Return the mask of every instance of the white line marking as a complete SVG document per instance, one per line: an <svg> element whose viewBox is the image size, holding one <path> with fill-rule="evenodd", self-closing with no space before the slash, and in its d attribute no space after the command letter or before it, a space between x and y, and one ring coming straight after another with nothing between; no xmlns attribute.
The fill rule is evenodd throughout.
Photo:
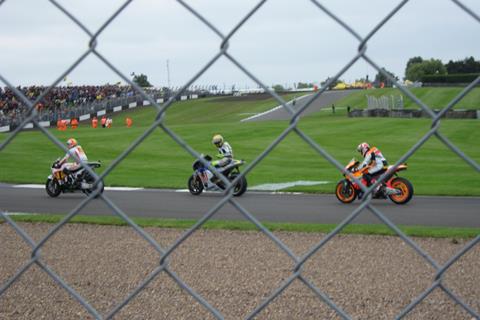
<svg viewBox="0 0 480 320"><path fill-rule="evenodd" d="M327 184L332 183L329 181L296 181L292 182L276 183L263 184L247 188L250 191L274 191L270 194L280 194L284 193L293 194L303 194L300 192L279 192L278 190L284 189L296 186L310 186L314 185ZM190 191L187 189L176 189L175 192L186 193Z"/></svg>
<svg viewBox="0 0 480 320"><path fill-rule="evenodd" d="M12 187L17 188L28 188L35 189L42 188L46 187L44 185L28 184L25 184L21 185L15 185Z"/></svg>
<svg viewBox="0 0 480 320"><path fill-rule="evenodd" d="M4 212L5 215L10 216L17 216L34 215L38 215L35 213L29 213L13 212Z"/></svg>
<svg viewBox="0 0 480 320"><path fill-rule="evenodd" d="M105 190L120 191L131 191L142 190L145 188L135 187L105 187Z"/></svg>
<svg viewBox="0 0 480 320"><path fill-rule="evenodd" d="M126 187L105 187L105 190L118 191L131 191L142 190L145 188ZM37 189L41 189L45 188L45 185L33 184L23 184L21 185L13 185L14 188L24 188Z"/></svg>
<svg viewBox="0 0 480 320"><path fill-rule="evenodd" d="M247 118L241 119L240 122L242 122L250 120L268 114L277 110L284 107L282 106L284 105L280 105L264 112L256 114ZM293 103L294 100L298 101L299 100L303 99L311 95L312 94L309 94L302 96L287 102L286 104L288 105Z"/></svg>
<svg viewBox="0 0 480 320"><path fill-rule="evenodd" d="M283 193L278 191L279 190L285 189L296 186L309 186L316 185L332 183L329 181L302 181L285 182L281 183L273 183L263 184L247 188L250 191L272 191L272 194ZM145 190L145 188L127 187L105 187L105 190L116 191L132 191ZM13 185L14 188L19 188L42 189L46 187L43 185L35 184L23 184L19 185ZM175 189L171 191L183 193L187 193L190 191L187 189ZM215 191L204 191L207 192L211 192L215 193Z"/></svg>
<svg viewBox="0 0 480 320"><path fill-rule="evenodd" d="M271 192L258 192L263 190L257 189L256 190L248 188L247 192L249 193L264 194L270 194L272 195L281 194L298 195L305 194L301 192L284 192L280 191L264 190L262 191L273 191ZM187 189L177 189L172 191L175 191L173 192L185 193L189 193L189 190ZM207 193L221 193L221 191L205 191L205 190L202 192Z"/></svg>
<svg viewBox="0 0 480 320"><path fill-rule="evenodd" d="M276 183L264 184L251 187L250 190L272 191L274 191L288 188L296 186L309 186L323 184L327 184L331 182L329 181L293 181L295 182Z"/></svg>
<svg viewBox="0 0 480 320"><path fill-rule="evenodd" d="M240 120L242 122L254 119L270 113L275 111L281 108L283 108L283 105L280 105L264 112L260 113L257 114Z"/></svg>

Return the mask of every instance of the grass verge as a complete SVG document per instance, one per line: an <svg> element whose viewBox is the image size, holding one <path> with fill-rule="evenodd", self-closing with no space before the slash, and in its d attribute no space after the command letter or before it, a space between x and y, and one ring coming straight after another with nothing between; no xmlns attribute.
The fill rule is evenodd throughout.
<svg viewBox="0 0 480 320"><path fill-rule="evenodd" d="M361 156L354 150L360 142L366 141L379 148L391 164L395 163L425 137L430 136L407 160L409 168L400 174L411 181L418 195L480 196L480 182L476 168L456 154L434 135L429 135L432 124L431 119L363 118L347 118L346 108L338 108L334 114L327 109L301 118L298 123L298 129L343 166L354 156ZM183 101L173 104L165 114L165 125L197 152L214 155L217 151L210 141L215 133L222 133L234 150L235 157L245 160L248 167L265 151L270 149L273 141L286 132L290 121L239 122L244 118L277 106L277 102L267 96L262 97L222 97ZM177 189L186 188L187 181L192 172L193 156L160 128L156 128L113 169L104 180L107 186L118 186ZM248 174L247 179L250 186L271 183L281 183L299 181L323 181L328 183L309 186L296 186L288 190L315 193L333 193L336 182L343 178L341 172L292 129ZM130 147L149 129L157 114L157 110L151 106L128 112L135 124L129 129L123 125L125 113L113 114L113 127L109 129L93 128L83 122L78 129L61 131L52 128L48 130L63 142L74 136L85 150L90 160L102 160L100 173L118 160L126 149ZM31 183L44 184L50 172L51 162L64 153L39 130L21 131L0 153L0 181L8 183ZM476 119L443 119L438 132L474 162L480 162L480 121ZM440 90L422 90L426 103L440 105L456 94L458 88ZM357 107L357 103L366 103L365 94L388 94L390 89L380 90L365 90L352 93L351 105ZM480 88L470 94L480 98ZM8 134L0 134L0 142L8 138ZM470 106L478 106L478 100L474 100Z"/></svg>
<svg viewBox="0 0 480 320"><path fill-rule="evenodd" d="M399 229L408 236L418 237L441 238L472 238L480 235L480 228L458 228L442 227L420 226L398 226ZM335 229L337 225L333 224L313 224L291 223L273 223L267 222L262 224L271 231L299 232L318 233L328 233ZM131 218L135 223L143 228L148 227L187 229L193 226L198 221L194 220L168 219L150 218ZM345 227L340 233L345 234L376 235L394 236L397 234L385 225L367 225L353 224ZM231 221L213 220L205 223L201 228L207 230L229 230L250 231L259 230L256 226L251 223L244 221ZM106 216L95 216L79 215L70 220L71 223L120 226L128 226L127 222L118 217ZM9 217L14 221L19 222L42 223L58 223L63 219L64 215L16 215ZM0 219L0 223L5 222Z"/></svg>

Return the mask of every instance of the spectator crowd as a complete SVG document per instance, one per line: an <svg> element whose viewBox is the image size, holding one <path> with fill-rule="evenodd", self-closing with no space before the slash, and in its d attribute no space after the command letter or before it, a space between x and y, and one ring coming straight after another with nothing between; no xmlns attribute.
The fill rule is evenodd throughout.
<svg viewBox="0 0 480 320"><path fill-rule="evenodd" d="M115 98L130 97L136 95L135 89L130 86L110 85L103 85L101 86L81 86L53 87L35 106L38 112L42 115L41 120L55 121L73 108L81 106L87 106ZM10 87L0 88L0 125L19 124L25 116L28 109L21 99L19 99ZM31 86L27 87L17 87L30 101L34 102L49 87L41 86Z"/></svg>

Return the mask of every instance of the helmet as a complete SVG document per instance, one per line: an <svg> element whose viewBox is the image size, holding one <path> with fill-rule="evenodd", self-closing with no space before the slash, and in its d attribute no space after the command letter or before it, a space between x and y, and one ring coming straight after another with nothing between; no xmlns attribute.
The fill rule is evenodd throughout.
<svg viewBox="0 0 480 320"><path fill-rule="evenodd" d="M67 146L69 149L74 147L78 145L76 144L78 144L76 139L72 138L70 138L69 140L68 138L66 145L67 143Z"/></svg>
<svg viewBox="0 0 480 320"><path fill-rule="evenodd" d="M212 139L212 143L218 147L221 147L223 144L224 141L223 137L219 134L215 134L217 135L214 135Z"/></svg>
<svg viewBox="0 0 480 320"><path fill-rule="evenodd" d="M362 143L357 146L357 151L361 153L363 157L366 153L370 148L369 144L365 142Z"/></svg>

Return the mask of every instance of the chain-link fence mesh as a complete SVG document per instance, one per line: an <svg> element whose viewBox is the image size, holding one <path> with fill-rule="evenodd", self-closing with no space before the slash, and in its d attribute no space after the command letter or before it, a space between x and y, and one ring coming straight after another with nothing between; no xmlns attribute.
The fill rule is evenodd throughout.
<svg viewBox="0 0 480 320"><path fill-rule="evenodd" d="M161 274L167 275L217 319L223 319L224 315L176 274L169 265L169 258L175 250L216 214L223 206L230 204L288 255L295 266L288 278L256 307L246 318L250 319L255 317L297 279L302 283L341 317L350 320L351 316L332 300L306 276L302 272L302 268L308 260L335 236L363 212L369 211L391 229L424 260L435 269L436 274L430 286L399 313L395 318L402 318L408 314L436 289L440 289L474 318L480 318L480 314L449 289L442 280L445 273L451 266L480 242L480 235L469 242L444 264L439 264L413 240L405 234L376 207L372 205L370 196L334 229L302 256L298 256L233 197L233 187L240 178L251 171L292 132L302 139L322 157L344 174L344 167L320 145L303 132L297 125L301 114L311 105L314 100L356 63L362 59L396 85L399 90L417 104L432 120L431 129L420 139L395 163L394 168L404 162L431 138L436 137L476 171L480 171L480 165L465 154L444 136L439 131L442 116L452 108L476 86L480 83L480 77L470 84L442 110L436 113L405 87L399 83L367 54L367 43L384 25L404 7L408 0L402 1L390 12L363 38L355 29L329 10L321 1L311 1L318 10L322 11L358 40L358 51L352 54L352 59L299 109L295 110L280 97L255 76L228 51L230 40L238 31L268 0L259 1L249 12L231 31L225 34L218 29L200 13L184 1L178 0L178 4L182 6L197 18L219 37L220 49L203 68L202 68L178 91L163 104L159 104L149 95L134 83L97 50L98 38L129 5L132 1L126 1L98 30L93 32L57 1L50 0L50 3L63 13L77 26L87 34L90 40L88 49L68 68L35 101L31 101L14 86L0 72L0 80L13 91L16 95L29 109L28 114L23 121L0 145L0 151L13 142L25 124L32 122L50 141L66 152L66 147L50 132L39 124L40 116L34 107L50 90L89 56L95 56L122 79L129 84L156 108L158 112L155 120L142 135L117 157L101 175L97 175L86 165L81 164L96 180L95 184L100 184L113 170L155 130L159 128L187 152L200 160L218 175L220 173L204 160L201 155L170 129L164 122L164 116L174 101L222 57L227 58L240 70L267 92L291 114L290 123L280 135L232 182L222 178L227 186L223 198L168 247L163 247L127 215L106 195L99 193L99 188L74 208L39 241L34 241L27 232L10 218L6 212L0 211L0 215L21 237L31 248L31 259L0 287L0 297L27 271L35 264L75 299L96 319L108 319L113 317L151 282ZM114 307L106 314L100 314L87 299L77 292L43 261L41 251L42 247L96 196L100 199L118 216L134 229L161 257L159 264L124 300ZM451 0L464 14L480 23L480 16L459 0ZM350 174L352 179L361 185L364 192L368 195L381 183L381 179L368 188L364 186ZM4 2L0 0L0 10ZM391 172L387 172L382 177L386 176Z"/></svg>

